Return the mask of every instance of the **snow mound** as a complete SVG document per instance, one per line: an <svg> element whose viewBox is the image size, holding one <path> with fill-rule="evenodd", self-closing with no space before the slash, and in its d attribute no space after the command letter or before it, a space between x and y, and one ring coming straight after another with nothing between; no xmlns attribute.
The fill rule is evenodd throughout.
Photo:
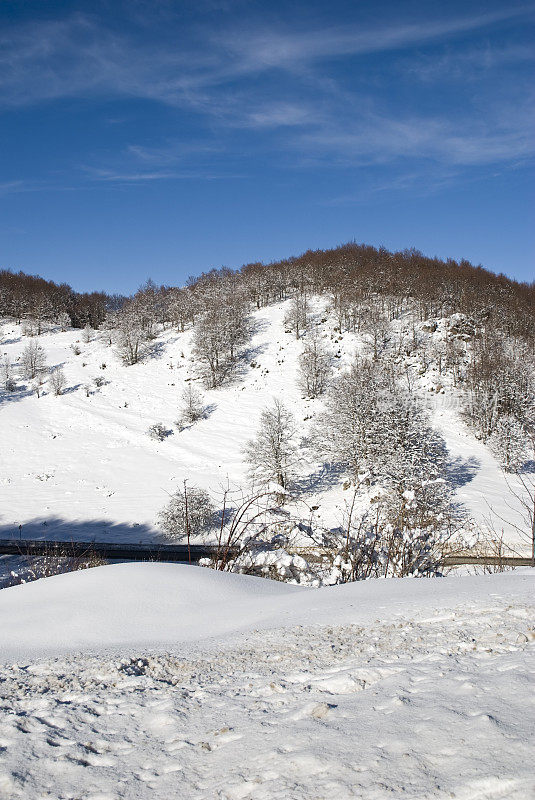
<svg viewBox="0 0 535 800"><path fill-rule="evenodd" d="M70 652L97 652L130 648L158 648L210 640L220 643L232 636L246 631L337 624L372 624L379 618L393 618L408 614L429 614L453 608L459 604L492 603L497 591L503 600L532 602L535 570L528 568L498 575L456 577L440 579L398 579L366 581L319 589L304 588L266 579L216 571L188 565L144 563L131 563L106 566L65 574L2 590L0 594L0 661Z"/></svg>
<svg viewBox="0 0 535 800"><path fill-rule="evenodd" d="M533 796L533 706L535 638L534 570L466 578L377 580L315 590L182 565L127 564L58 576L0 592L0 641L11 648L19 640L38 657L0 665L0 796L20 800L50 797L78 800L187 798L193 800L317 800L321 798L520 800ZM98 653L81 652L77 645L108 645L122 642L129 645ZM71 649L67 654L42 657L49 640ZM149 649L140 645L145 641L163 645Z"/></svg>
<svg viewBox="0 0 535 800"><path fill-rule="evenodd" d="M0 656L83 649L103 648L141 642L147 646L197 640L232 632L252 624L265 613L273 600L306 590L259 578L219 572L189 565L145 563L133 563L107 566L64 574L3 590L0 594Z"/></svg>

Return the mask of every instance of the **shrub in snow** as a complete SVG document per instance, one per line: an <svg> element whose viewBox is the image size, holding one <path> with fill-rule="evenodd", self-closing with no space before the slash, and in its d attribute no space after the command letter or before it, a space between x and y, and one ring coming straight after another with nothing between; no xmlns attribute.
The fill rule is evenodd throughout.
<svg viewBox="0 0 535 800"><path fill-rule="evenodd" d="M92 341L93 335L94 334L93 330L89 324L87 324L84 328L82 334L82 338L84 342L84 343L88 343Z"/></svg>
<svg viewBox="0 0 535 800"><path fill-rule="evenodd" d="M147 432L150 438L159 441L164 441L168 436L172 435L172 430L168 429L161 423L156 423L149 427Z"/></svg>
<svg viewBox="0 0 535 800"><path fill-rule="evenodd" d="M492 434L489 439L489 445L493 453L500 463L505 472L517 472L529 458L530 454L526 432L523 427L513 415L505 415L500 417Z"/></svg>
<svg viewBox="0 0 535 800"><path fill-rule="evenodd" d="M76 344L74 344L70 346L75 356L76 354L77 356L81 354L81 348Z"/></svg>
<svg viewBox="0 0 535 800"><path fill-rule="evenodd" d="M168 504L158 516L158 522L167 536L174 539L179 539L195 537L209 529L214 521L215 508L209 495L205 490L187 486L186 481L183 487L172 495Z"/></svg>
<svg viewBox="0 0 535 800"><path fill-rule="evenodd" d="M356 513L356 504L359 498L359 490L355 489L351 503L347 502L342 527L323 532L322 540L325 564L320 569L322 582L329 585L373 578L435 575L441 573L446 544L451 536L450 520L431 521L426 526L417 524L416 519L405 518L397 503L386 491L377 496L374 504L363 512ZM407 511L413 506L415 498L412 492L407 491L402 501Z"/></svg>
<svg viewBox="0 0 535 800"><path fill-rule="evenodd" d="M106 380L101 376L97 376L93 378L93 382L96 387L100 388L106 384Z"/></svg>
<svg viewBox="0 0 535 800"><path fill-rule="evenodd" d="M107 561L91 550L82 556L69 556L69 546L67 542L63 548L51 550L50 554L38 557L22 555L22 564L16 569L11 571L8 585L12 586L29 583L39 579L66 573L105 565Z"/></svg>
<svg viewBox="0 0 535 800"><path fill-rule="evenodd" d="M46 370L46 363L45 352L42 346L37 342L31 342L23 349L21 356L21 364L23 377L32 380Z"/></svg>
<svg viewBox="0 0 535 800"><path fill-rule="evenodd" d="M31 384L32 390L36 395L39 398L43 392L42 393L42 388L44 384L44 379L42 375L38 375L32 380Z"/></svg>
<svg viewBox="0 0 535 800"><path fill-rule="evenodd" d="M202 393L192 384L188 383L184 389L182 396L182 406L176 425L181 429L198 421L205 416L206 410Z"/></svg>
<svg viewBox="0 0 535 800"><path fill-rule="evenodd" d="M58 396L64 393L66 385L66 379L65 375L63 371L59 366L51 372L49 380L50 385L54 395Z"/></svg>
<svg viewBox="0 0 535 800"><path fill-rule="evenodd" d="M231 570L236 572L294 584L316 586L321 586L321 578L306 560L300 555L293 553L289 553L282 548L270 549L263 547L249 547L244 550L240 557L233 562Z"/></svg>

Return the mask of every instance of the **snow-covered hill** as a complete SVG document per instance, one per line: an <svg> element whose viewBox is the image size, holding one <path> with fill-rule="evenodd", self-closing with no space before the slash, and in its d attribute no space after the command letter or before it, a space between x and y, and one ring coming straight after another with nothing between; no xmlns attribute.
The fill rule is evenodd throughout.
<svg viewBox="0 0 535 800"><path fill-rule="evenodd" d="M295 415L304 438L323 401L304 399L296 383L298 359L303 344L284 328L283 319L290 300L254 312L254 334L237 377L226 386L206 392L207 418L181 432L174 426L185 382L198 377L192 358L191 332L164 331L152 344L151 355L141 363L125 367L104 335L95 332L91 342L84 342L80 330L51 328L39 337L49 366L63 365L68 389L57 397L46 387L39 398L20 382L17 392L0 392L0 419L2 443L0 454L0 536L18 535L21 524L23 537L61 536L65 538L143 541L159 536L156 515L183 479L220 497L224 485L244 486L247 480L242 447L256 432L261 411L275 397L281 398ZM459 392L442 379L443 389L431 371L415 380L449 449L451 476L459 499L477 524L505 530L509 545L522 546L513 524L522 525L518 501L508 487L499 466L487 447L476 439L459 417ZM305 450L300 466L300 493L309 506L318 506L318 517L329 527L340 525L345 498L340 479ZM348 365L363 343L355 333L332 334L332 323L321 325L327 316L323 299L316 302L318 325L332 349L336 370ZM15 365L28 341L17 325L3 321L0 352ZM149 438L146 430L158 421L175 432L160 443ZM105 379L101 387L95 386L94 379Z"/></svg>
<svg viewBox="0 0 535 800"><path fill-rule="evenodd" d="M316 590L183 565L123 564L59 576L0 591L0 797L12 800L59 798L63 800L162 799L182 797L194 800L318 800L328 798L502 800L527 800L535 789L533 766L535 609L533 605L535 569L491 576L367 581Z"/></svg>
<svg viewBox="0 0 535 800"><path fill-rule="evenodd" d="M195 800L304 800L401 797L473 800L524 800L535 787L531 765L534 684L533 569L493 576L365 581L317 590L189 566L153 564L121 564L61 575L0 591L0 796L12 799L98 800L185 797ZM63 366L67 389L56 397L46 382L39 397L19 379L15 390L0 395L0 535L136 541L160 538L156 516L182 481L209 490L216 503L226 485L247 485L243 447L256 434L262 410L278 396L295 415L302 444L297 480L284 513L306 504L326 528L340 526L346 508L344 477L307 445L308 432L324 406L323 399L304 399L296 381L302 344L283 324L289 300L254 311L254 334L233 381L205 393L207 417L181 431L175 425L185 384L199 379L192 353L192 331L167 330L151 342L151 354L137 365L125 366L100 332L87 343L79 330L48 329L39 337L49 367ZM407 358L408 377L429 409L432 423L445 439L449 453L449 478L474 525L485 526L492 507L504 520L519 521L515 485L510 492L496 459L461 421L459 391L430 367L424 372ZM343 370L363 346L362 336L337 332L323 300L318 300L316 324L332 351L335 371ZM4 321L0 351L15 367L28 340L18 326ZM156 422L174 432L157 442L146 432ZM507 542L520 547L516 529L506 527Z"/></svg>

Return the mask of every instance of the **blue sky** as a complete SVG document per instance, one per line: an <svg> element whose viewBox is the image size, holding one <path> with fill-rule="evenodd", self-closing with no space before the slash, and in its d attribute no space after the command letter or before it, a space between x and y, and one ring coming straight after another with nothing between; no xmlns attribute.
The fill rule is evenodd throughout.
<svg viewBox="0 0 535 800"><path fill-rule="evenodd" d="M0 266L39 274L84 289L131 292L150 275L157 283L180 284L189 276L211 268L274 259L351 240L400 249L413 246L430 255L467 259L521 280L534 280L533 125L534 88L533 3L477 2L340 2L249 2L245 0L34 2L1 0L0 11Z"/></svg>

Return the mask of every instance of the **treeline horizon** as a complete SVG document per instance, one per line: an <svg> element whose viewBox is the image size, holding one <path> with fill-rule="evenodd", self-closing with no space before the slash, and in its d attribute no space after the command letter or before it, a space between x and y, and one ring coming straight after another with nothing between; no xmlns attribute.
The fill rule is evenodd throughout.
<svg viewBox="0 0 535 800"><path fill-rule="evenodd" d="M308 250L300 255L267 263L252 262L235 269L226 267L214 268L197 276L190 276L183 286L168 284L158 286L150 280L130 295L112 294L103 291L77 292L67 283L58 284L43 277L9 269L0 269L0 317L14 317L18 322L29 316L39 322L57 320L60 314L67 314L73 327L82 328L88 325L96 329L104 322L108 314L121 308L149 286L163 299L177 291L201 292L208 284L238 282L258 307L284 298L294 291L322 294L331 293L340 298L358 295L360 299L379 296L400 299L400 309L412 300L420 307L420 318L445 316L458 312L471 315L483 313L503 322L503 316L516 318L515 334L531 339L535 330L535 282L521 282L465 260L444 259L426 256L414 248L393 252L384 248L351 242L331 249Z"/></svg>

